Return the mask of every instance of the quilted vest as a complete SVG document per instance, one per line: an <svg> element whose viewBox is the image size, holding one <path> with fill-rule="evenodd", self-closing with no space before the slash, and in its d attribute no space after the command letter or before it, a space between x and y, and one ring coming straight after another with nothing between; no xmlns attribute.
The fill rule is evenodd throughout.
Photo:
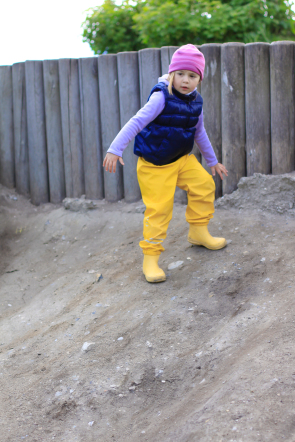
<svg viewBox="0 0 295 442"><path fill-rule="evenodd" d="M202 110L203 100L200 94L195 91L189 95L181 94L173 88L173 95L169 94L167 86L163 83L158 83L152 90L148 99L149 100L152 94L156 91L163 91L165 98L165 106L162 112L135 137L134 148L134 153L147 161L159 166L171 163L177 160L181 157L191 152L194 142L195 128Z"/></svg>

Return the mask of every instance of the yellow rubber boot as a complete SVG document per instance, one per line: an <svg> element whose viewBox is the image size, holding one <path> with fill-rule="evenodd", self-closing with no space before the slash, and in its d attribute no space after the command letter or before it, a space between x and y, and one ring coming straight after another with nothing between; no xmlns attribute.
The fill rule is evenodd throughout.
<svg viewBox="0 0 295 442"><path fill-rule="evenodd" d="M166 276L163 270L158 266L158 262L160 255L146 255L145 253L143 263L143 272L147 281L152 283L161 282L166 280Z"/></svg>
<svg viewBox="0 0 295 442"><path fill-rule="evenodd" d="M226 239L224 238L212 237L209 232L207 226L190 225L188 236L188 242L195 245L203 246L211 250L218 250L226 246L227 244Z"/></svg>

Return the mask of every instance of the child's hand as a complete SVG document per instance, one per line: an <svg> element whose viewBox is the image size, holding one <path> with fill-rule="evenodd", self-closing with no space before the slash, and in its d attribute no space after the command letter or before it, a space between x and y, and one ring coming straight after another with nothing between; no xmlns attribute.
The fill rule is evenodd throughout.
<svg viewBox="0 0 295 442"><path fill-rule="evenodd" d="M116 168L117 160L124 166L123 158L111 153L107 153L104 159L103 164L104 169L105 167L106 173L108 170L111 174L111 172L115 173L116 172Z"/></svg>
<svg viewBox="0 0 295 442"><path fill-rule="evenodd" d="M224 166L220 163L217 163L215 166L211 167L211 171L214 178L217 171L222 181L223 179L223 174L227 176L228 176L228 172Z"/></svg>

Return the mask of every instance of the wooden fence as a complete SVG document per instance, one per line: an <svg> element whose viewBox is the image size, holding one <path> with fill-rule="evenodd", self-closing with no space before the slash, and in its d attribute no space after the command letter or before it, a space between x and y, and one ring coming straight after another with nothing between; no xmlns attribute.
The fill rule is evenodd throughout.
<svg viewBox="0 0 295 442"><path fill-rule="evenodd" d="M119 166L115 175L103 172L102 163L104 155L120 129L145 103L150 91L161 74L167 73L169 62L176 47L163 47L159 49L144 49L137 52L128 52L91 58L29 61L8 66L0 66L0 183L10 188L16 187L18 193L29 196L35 205L50 201L54 203L61 202L64 197L80 197L83 193L88 198L98 199L105 198L112 202L124 198L128 202L136 201L141 197L136 175L136 157L133 153L133 142L129 145L124 154L125 167ZM238 43L206 44L199 47L206 57L205 76L200 88L204 101L204 120L206 129L219 161L227 167L230 176L223 181L216 177L217 196L234 191L240 178L257 172L279 174L295 170L294 110L295 94L295 42L276 42L271 44L261 43L242 44Z"/></svg>

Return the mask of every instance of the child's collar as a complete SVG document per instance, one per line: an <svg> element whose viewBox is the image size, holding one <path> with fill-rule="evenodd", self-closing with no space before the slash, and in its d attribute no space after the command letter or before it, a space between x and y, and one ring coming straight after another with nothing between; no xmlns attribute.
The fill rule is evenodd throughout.
<svg viewBox="0 0 295 442"><path fill-rule="evenodd" d="M194 91L193 91L187 94L183 94L179 92L172 86L172 89L173 95L179 98L184 101L191 101L195 100L196 97L198 93L196 88Z"/></svg>

